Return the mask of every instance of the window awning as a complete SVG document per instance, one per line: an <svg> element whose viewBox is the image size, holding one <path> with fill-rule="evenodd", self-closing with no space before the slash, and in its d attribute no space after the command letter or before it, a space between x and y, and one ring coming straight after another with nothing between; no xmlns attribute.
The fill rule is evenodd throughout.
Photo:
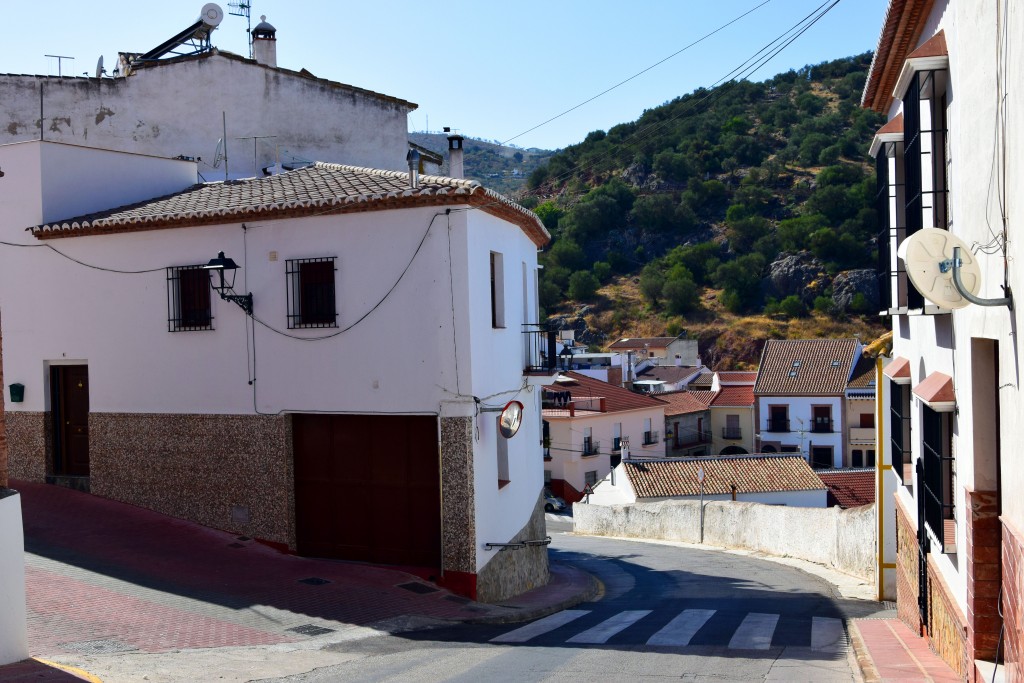
<svg viewBox="0 0 1024 683"><path fill-rule="evenodd" d="M947 47L943 30L939 32L907 56L893 92L893 97L902 100L913 76L917 71L938 70L945 70L949 68L949 60Z"/></svg>
<svg viewBox="0 0 1024 683"><path fill-rule="evenodd" d="M910 383L910 363L908 359L900 356L895 356L883 369L883 374L897 384L905 385Z"/></svg>
<svg viewBox="0 0 1024 683"><path fill-rule="evenodd" d="M887 142L902 142L904 137L903 130L903 114L901 112L885 124L876 132L869 150L870 157L877 157L879 151L882 145Z"/></svg>
<svg viewBox="0 0 1024 683"><path fill-rule="evenodd" d="M923 381L913 388L913 393L930 408L937 412L952 412L955 408L955 396L953 380L950 376L939 372L932 372Z"/></svg>

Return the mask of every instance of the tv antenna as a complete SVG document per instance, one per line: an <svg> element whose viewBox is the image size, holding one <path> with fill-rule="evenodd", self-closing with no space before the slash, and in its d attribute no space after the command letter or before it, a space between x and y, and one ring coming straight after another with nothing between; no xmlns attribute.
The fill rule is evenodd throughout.
<svg viewBox="0 0 1024 683"><path fill-rule="evenodd" d="M258 149L258 141L262 139L272 139L278 137L275 135L265 135L263 136L247 136L235 138L238 140L245 140L252 139L254 144L254 178L259 177L258 154L257 147Z"/></svg>
<svg viewBox="0 0 1024 683"><path fill-rule="evenodd" d="M244 0L238 0L234 2L228 2L229 10L229 14L236 16L240 16L245 18L247 22L247 35L249 47L249 58L253 59L253 40L251 26L251 2Z"/></svg>
<svg viewBox="0 0 1024 683"><path fill-rule="evenodd" d="M62 60L66 59L70 60L74 60L74 57L57 55L52 55L46 54L45 57L52 58L56 58L58 61L58 76L61 77L62 75Z"/></svg>
<svg viewBox="0 0 1024 683"><path fill-rule="evenodd" d="M1012 294L1008 286L1004 286L1005 298L985 299L976 296L981 287L981 267L965 242L948 231L935 228L927 228L918 231L904 240L898 250L898 255L904 260L908 277L923 297L940 307L949 310L964 308L971 303L982 306L1006 306L1013 310Z"/></svg>

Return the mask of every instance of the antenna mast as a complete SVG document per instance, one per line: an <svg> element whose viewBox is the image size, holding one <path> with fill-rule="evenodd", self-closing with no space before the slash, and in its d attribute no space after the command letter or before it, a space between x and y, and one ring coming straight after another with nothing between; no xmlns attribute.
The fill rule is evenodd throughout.
<svg viewBox="0 0 1024 683"><path fill-rule="evenodd" d="M247 22L247 35L249 47L249 59L254 58L253 49L253 40L251 28L251 3L246 0L238 0L234 2L228 2L229 10L229 14L236 16L240 16L245 18Z"/></svg>

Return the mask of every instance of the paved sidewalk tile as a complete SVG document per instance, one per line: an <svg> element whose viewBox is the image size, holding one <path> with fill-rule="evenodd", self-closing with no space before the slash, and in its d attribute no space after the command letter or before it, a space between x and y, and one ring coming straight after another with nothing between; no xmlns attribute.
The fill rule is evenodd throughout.
<svg viewBox="0 0 1024 683"><path fill-rule="evenodd" d="M870 619L854 620L853 625L859 636L853 639L863 647L864 652L858 652L866 681L913 683L920 682L953 683L962 680L941 658L930 649L925 639L917 635L903 621L895 619Z"/></svg>

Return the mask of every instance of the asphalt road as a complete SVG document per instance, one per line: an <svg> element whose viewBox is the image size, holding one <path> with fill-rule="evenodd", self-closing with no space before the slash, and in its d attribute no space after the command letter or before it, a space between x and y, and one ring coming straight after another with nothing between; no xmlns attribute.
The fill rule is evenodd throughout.
<svg viewBox="0 0 1024 683"><path fill-rule="evenodd" d="M347 661L299 675L272 680L293 682L360 681L536 681L578 679L589 681L630 681L668 678L698 681L857 681L860 675L849 653L844 620L869 617L885 609L881 603L842 599L828 582L789 566L757 558L707 550L592 537L578 537L565 533L568 523L550 523L552 560L570 562L598 576L606 588L601 598L527 624L444 626L328 646Z"/></svg>

